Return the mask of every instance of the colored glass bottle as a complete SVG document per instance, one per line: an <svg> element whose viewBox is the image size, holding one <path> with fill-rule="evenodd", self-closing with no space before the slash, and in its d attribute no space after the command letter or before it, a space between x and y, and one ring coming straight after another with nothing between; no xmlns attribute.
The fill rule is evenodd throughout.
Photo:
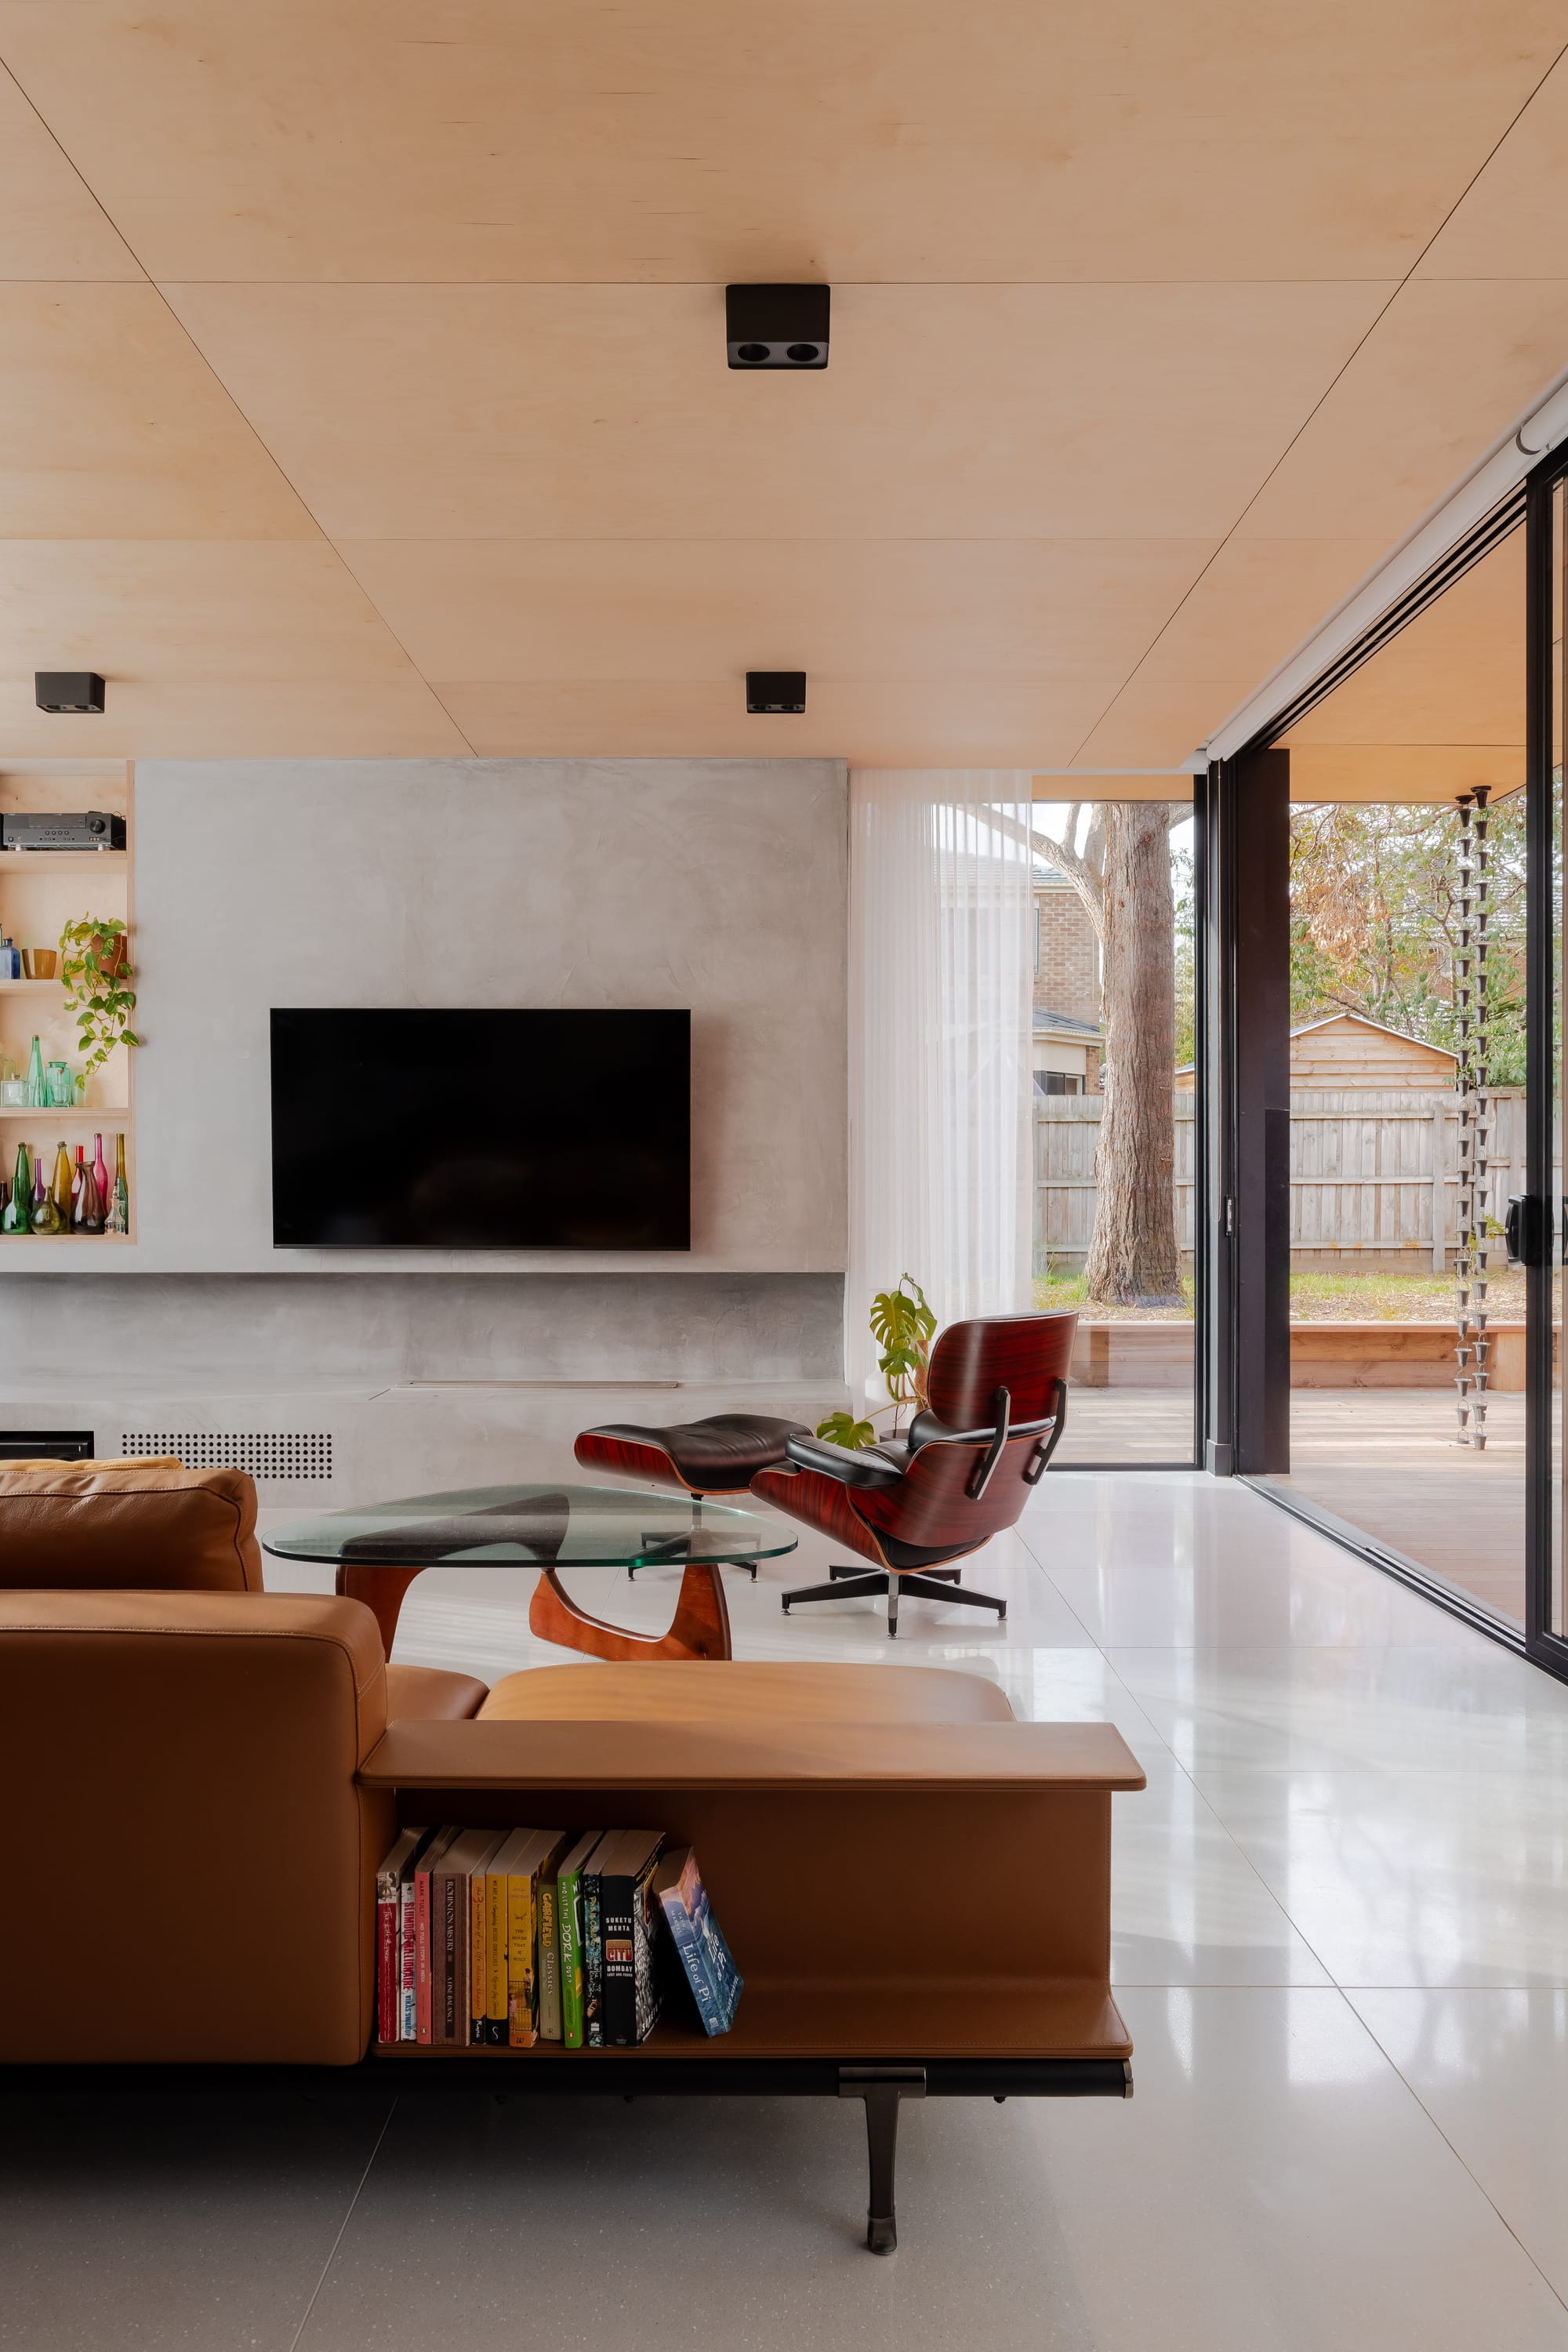
<svg viewBox="0 0 1568 2352"><path fill-rule="evenodd" d="M100 1192L93 1165L89 1162L84 1164L81 1171L81 1181L72 1204L71 1222L73 1231L90 1235L100 1234L104 1231L105 1214L102 1198Z"/></svg>
<svg viewBox="0 0 1568 2352"><path fill-rule="evenodd" d="M40 1150L34 1157L34 1179L31 1230L37 1235L54 1235L67 1230L67 1223L57 1205L52 1191L44 1186L43 1154Z"/></svg>
<svg viewBox="0 0 1568 2352"><path fill-rule="evenodd" d="M125 1139L122 1132L116 1137L116 1168L108 1230L120 1234L129 1234L129 1199L125 1156Z"/></svg>
<svg viewBox="0 0 1568 2352"><path fill-rule="evenodd" d="M70 1199L73 1205L80 1191L84 1169L84 1147L79 1143L76 1149L76 1164L71 1171Z"/></svg>
<svg viewBox="0 0 1568 2352"><path fill-rule="evenodd" d="M61 1139L58 1147L51 1188L52 1195L63 1226L68 1226L71 1217L75 1188L75 1179L66 1142Z"/></svg>
<svg viewBox="0 0 1568 2352"><path fill-rule="evenodd" d="M33 1035L26 1080L26 1107L31 1108L46 1108L47 1097L47 1086L39 1036Z"/></svg>
<svg viewBox="0 0 1568 2352"><path fill-rule="evenodd" d="M29 1233L33 1185L28 1149L25 1143L18 1143L12 1192L0 1216L0 1234Z"/></svg>
<svg viewBox="0 0 1568 2352"><path fill-rule="evenodd" d="M95 1132L95 1150L91 1166L98 1187L100 1201L107 1213L111 1196L111 1185L103 1150L102 1132Z"/></svg>

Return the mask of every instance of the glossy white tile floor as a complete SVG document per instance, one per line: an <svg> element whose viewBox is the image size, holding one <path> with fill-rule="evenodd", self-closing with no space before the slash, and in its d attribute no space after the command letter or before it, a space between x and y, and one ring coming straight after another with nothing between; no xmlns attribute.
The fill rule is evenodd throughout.
<svg viewBox="0 0 1568 2352"><path fill-rule="evenodd" d="M1113 1718L1147 1767L1148 1792L1116 1801L1115 1977L1136 2043L1132 2103L931 2103L907 2110L900 2150L899 2253L881 2263L860 2251L864 2159L858 2111L825 2102L402 2102L368 2116L264 2102L258 2121L194 2100L0 2108L0 2346L54 2352L168 2345L294 2352L600 2346L612 2332L651 2352L697 2344L738 2352L941 2352L978 2343L1000 2352L1568 2352L1568 1693L1242 1489L1184 1475L1049 1477L1024 1525L970 1572L1010 1599L1009 1621L909 1602L896 1645L868 1603L843 1602L782 1619L779 1591L823 1573L821 1546L730 1586L738 1654L934 1661L995 1676L1021 1715ZM500 1673L556 1654L530 1643L510 1578L426 1579L405 1610L400 1654ZM590 1583L582 1597L658 1622L674 1580Z"/></svg>

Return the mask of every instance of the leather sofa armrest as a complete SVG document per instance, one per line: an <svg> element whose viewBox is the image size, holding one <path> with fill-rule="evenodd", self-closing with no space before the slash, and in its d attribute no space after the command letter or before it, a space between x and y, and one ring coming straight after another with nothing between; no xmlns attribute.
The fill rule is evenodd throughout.
<svg viewBox="0 0 1568 2352"><path fill-rule="evenodd" d="M900 1485L904 1473L873 1451L853 1451L814 1436L795 1433L785 1441L785 1460L801 1468L817 1471L848 1488L866 1490L886 1489Z"/></svg>

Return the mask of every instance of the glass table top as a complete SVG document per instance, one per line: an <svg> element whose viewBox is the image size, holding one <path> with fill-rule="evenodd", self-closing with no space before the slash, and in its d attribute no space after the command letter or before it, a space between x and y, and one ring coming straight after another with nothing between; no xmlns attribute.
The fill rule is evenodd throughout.
<svg viewBox="0 0 1568 2352"><path fill-rule="evenodd" d="M632 1489L545 1483L465 1489L395 1499L270 1529L259 1538L263 1549L278 1558L333 1565L498 1567L600 1566L641 1568L693 1561L742 1562L780 1556L795 1549L796 1536L783 1519L735 1506Z"/></svg>

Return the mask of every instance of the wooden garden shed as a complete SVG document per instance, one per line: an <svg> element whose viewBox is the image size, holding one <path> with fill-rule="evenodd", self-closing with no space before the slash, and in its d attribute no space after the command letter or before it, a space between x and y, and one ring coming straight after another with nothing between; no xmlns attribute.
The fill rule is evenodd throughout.
<svg viewBox="0 0 1568 2352"><path fill-rule="evenodd" d="M1455 1085L1456 1055L1351 1012L1341 1012L1292 1030L1290 1037L1290 1087L1292 1094L1334 1090L1408 1089L1427 1093L1451 1092ZM1176 1071L1175 1083L1180 1091L1192 1091L1194 1077L1190 1064Z"/></svg>

